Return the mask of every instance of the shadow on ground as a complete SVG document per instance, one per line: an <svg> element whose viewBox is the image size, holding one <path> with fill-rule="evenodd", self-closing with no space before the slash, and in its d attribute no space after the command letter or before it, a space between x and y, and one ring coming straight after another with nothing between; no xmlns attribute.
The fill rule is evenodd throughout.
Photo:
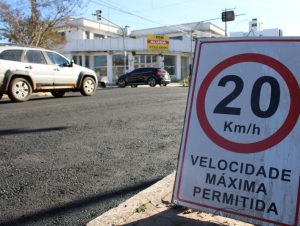
<svg viewBox="0 0 300 226"><path fill-rule="evenodd" d="M58 131L62 130L66 130L68 127L51 127L53 128L48 128L32 129L14 129L4 130L0 130L0 136L6 136L20 134L32 133L47 132Z"/></svg>
<svg viewBox="0 0 300 226"><path fill-rule="evenodd" d="M102 202L106 200L112 199L123 196L127 194L140 191L152 185L163 178L159 178L148 181L132 186L128 187L109 193L104 194L100 194L83 199L74 201L63 205L57 206L47 209L41 210L36 212L21 216L17 218L5 221L0 222L0 226L17 225L30 225L30 223L36 223L40 220L49 218L53 217L74 211L80 208L86 208L92 205Z"/></svg>

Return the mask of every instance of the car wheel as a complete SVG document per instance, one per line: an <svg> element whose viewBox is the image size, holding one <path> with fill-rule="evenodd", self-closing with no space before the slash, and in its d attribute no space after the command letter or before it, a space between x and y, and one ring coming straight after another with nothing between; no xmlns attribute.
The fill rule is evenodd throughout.
<svg viewBox="0 0 300 226"><path fill-rule="evenodd" d="M138 85L131 85L132 88L134 88L138 87Z"/></svg>
<svg viewBox="0 0 300 226"><path fill-rule="evenodd" d="M126 85L126 83L124 79L119 79L118 84L119 87L124 88Z"/></svg>
<svg viewBox="0 0 300 226"><path fill-rule="evenodd" d="M151 87L155 87L157 83L155 78L152 77L148 79L148 85Z"/></svg>
<svg viewBox="0 0 300 226"><path fill-rule="evenodd" d="M93 95L96 91L96 84L93 78L89 77L85 77L82 83L82 85L80 91L83 96L89 96Z"/></svg>
<svg viewBox="0 0 300 226"><path fill-rule="evenodd" d="M163 86L167 86L166 82L165 84L164 82Z"/></svg>
<svg viewBox="0 0 300 226"><path fill-rule="evenodd" d="M11 100L17 102L21 102L26 101L30 98L32 91L32 87L31 85L26 79L22 78L14 78L11 82L9 86L8 95Z"/></svg>
<svg viewBox="0 0 300 226"><path fill-rule="evenodd" d="M0 101L2 99L3 95L4 94L0 93Z"/></svg>
<svg viewBox="0 0 300 226"><path fill-rule="evenodd" d="M51 93L54 97L59 98L64 96L65 92L66 91L51 91Z"/></svg>

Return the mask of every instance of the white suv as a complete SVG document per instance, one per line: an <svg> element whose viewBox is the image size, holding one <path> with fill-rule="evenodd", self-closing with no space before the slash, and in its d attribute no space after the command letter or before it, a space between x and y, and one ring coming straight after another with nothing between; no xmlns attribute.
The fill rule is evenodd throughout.
<svg viewBox="0 0 300 226"><path fill-rule="evenodd" d="M27 101L33 92L51 92L54 97L62 97L66 91L80 91L83 96L92 96L96 91L98 82L97 77L94 71L84 67L75 64L60 54L56 52L44 49L13 46L0 46L0 100L3 94L7 94L11 100L16 102Z"/></svg>

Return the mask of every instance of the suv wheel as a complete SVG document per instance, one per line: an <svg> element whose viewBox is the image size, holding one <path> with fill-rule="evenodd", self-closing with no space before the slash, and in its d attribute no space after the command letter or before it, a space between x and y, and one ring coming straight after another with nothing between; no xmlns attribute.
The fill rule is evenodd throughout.
<svg viewBox="0 0 300 226"><path fill-rule="evenodd" d="M119 79L118 84L119 87L124 88L126 85L126 83L124 79Z"/></svg>
<svg viewBox="0 0 300 226"><path fill-rule="evenodd" d="M148 79L148 85L151 87L155 87L157 83L155 78L152 77Z"/></svg>
<svg viewBox="0 0 300 226"><path fill-rule="evenodd" d="M32 88L31 85L26 79L22 78L14 78L11 82L9 86L8 94L9 98L13 101L20 102L27 101L30 97L32 92Z"/></svg>
<svg viewBox="0 0 300 226"><path fill-rule="evenodd" d="M96 84L94 80L90 77L85 77L82 83L82 85L80 91L83 96L89 96L93 95L96 91Z"/></svg>
<svg viewBox="0 0 300 226"><path fill-rule="evenodd" d="M66 91L61 90L63 91L51 91L51 93L54 97L59 98L64 96L65 92Z"/></svg>

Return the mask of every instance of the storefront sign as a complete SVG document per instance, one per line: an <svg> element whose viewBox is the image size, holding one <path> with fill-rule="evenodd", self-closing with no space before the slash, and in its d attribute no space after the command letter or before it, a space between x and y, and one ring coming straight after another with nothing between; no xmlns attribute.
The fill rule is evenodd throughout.
<svg viewBox="0 0 300 226"><path fill-rule="evenodd" d="M194 68L189 96L173 198L174 203L199 210L203 210L262 225L276 224L281 225L299 225L300 177L300 122L299 118L300 108L300 63L300 39L287 39L283 38L269 39L241 39L197 40Z"/></svg>
<svg viewBox="0 0 300 226"><path fill-rule="evenodd" d="M147 50L150 51L158 51L162 52L163 51L169 51L169 36L165 35L147 35Z"/></svg>

